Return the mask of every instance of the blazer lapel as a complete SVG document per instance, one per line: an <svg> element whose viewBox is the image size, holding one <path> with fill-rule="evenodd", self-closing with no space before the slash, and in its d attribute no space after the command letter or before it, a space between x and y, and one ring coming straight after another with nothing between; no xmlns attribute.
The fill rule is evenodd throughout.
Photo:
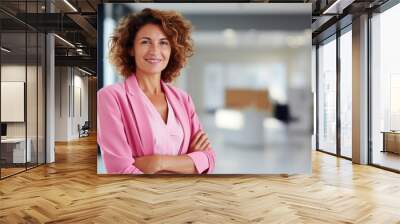
<svg viewBox="0 0 400 224"><path fill-rule="evenodd" d="M133 112L134 117L139 134L141 142L142 149L143 155L151 155L154 153L154 149L153 134L150 127L150 123L149 118L146 113L144 103L141 98L138 94L140 90L136 77L133 73L131 76L126 79L125 84L127 92L127 96Z"/></svg>
<svg viewBox="0 0 400 224"><path fill-rule="evenodd" d="M174 111L177 118L181 124L183 129L184 137L184 139L180 149L179 154L181 154L186 153L189 145L190 137L190 126L189 119L188 115L184 106L180 101L176 94L171 90L169 86L162 81L161 84L163 88L167 98L171 105Z"/></svg>

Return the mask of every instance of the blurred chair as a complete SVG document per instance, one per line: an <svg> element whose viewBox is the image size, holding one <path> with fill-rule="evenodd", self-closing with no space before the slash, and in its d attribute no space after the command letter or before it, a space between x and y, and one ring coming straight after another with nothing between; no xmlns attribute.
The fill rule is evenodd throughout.
<svg viewBox="0 0 400 224"><path fill-rule="evenodd" d="M87 137L89 135L89 131L90 127L89 121L85 121L84 125L80 127L79 123L78 126L79 138L83 137Z"/></svg>
<svg viewBox="0 0 400 224"><path fill-rule="evenodd" d="M277 119L287 124L289 123L297 120L297 118L292 117L290 111L289 105L287 104L282 104L276 103L274 109L274 111L273 116Z"/></svg>

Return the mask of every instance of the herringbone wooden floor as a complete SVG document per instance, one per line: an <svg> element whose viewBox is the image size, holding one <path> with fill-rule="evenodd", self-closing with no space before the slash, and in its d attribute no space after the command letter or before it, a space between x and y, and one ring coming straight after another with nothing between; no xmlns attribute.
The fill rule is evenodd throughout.
<svg viewBox="0 0 400 224"><path fill-rule="evenodd" d="M368 166L353 165L351 162L318 152L313 152L313 174L286 176L252 175L210 176L201 177L195 176L178 177L174 176L163 177L157 176L138 177L132 176L97 176L96 171L96 139L92 137L67 144L56 144L56 163L39 167L24 173L0 181L0 223L173 223L374 223L400 223L400 175Z"/></svg>

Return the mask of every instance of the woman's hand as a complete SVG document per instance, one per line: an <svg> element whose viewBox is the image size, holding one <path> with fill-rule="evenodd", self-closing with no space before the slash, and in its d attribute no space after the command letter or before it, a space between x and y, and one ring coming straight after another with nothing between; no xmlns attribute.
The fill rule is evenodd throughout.
<svg viewBox="0 0 400 224"><path fill-rule="evenodd" d="M163 166L162 165L162 156L158 155L152 155L148 156L137 157L136 156L134 165L145 174L153 174L158 172L162 170Z"/></svg>
<svg viewBox="0 0 400 224"><path fill-rule="evenodd" d="M210 143L206 134L206 133L201 130L200 130L194 135L189 147L189 152L202 151L206 150L210 147Z"/></svg>

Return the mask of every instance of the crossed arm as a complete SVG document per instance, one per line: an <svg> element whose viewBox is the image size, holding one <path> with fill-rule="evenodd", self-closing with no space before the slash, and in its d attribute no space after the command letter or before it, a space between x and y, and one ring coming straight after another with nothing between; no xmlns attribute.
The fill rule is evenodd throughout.
<svg viewBox="0 0 400 224"><path fill-rule="evenodd" d="M106 90L100 90L98 93L98 126L97 139L101 150L104 163L108 174L134 174L169 173L180 173L185 174L208 173L212 172L215 165L215 155L208 141L207 137L203 131L190 97L188 97L189 111L189 119L191 119L191 131L196 134L192 136L187 154L174 156L156 155L137 157L133 158L132 155L131 147L128 143L122 118L122 109L129 107L126 105L122 107L116 91Z"/></svg>
<svg viewBox="0 0 400 224"><path fill-rule="evenodd" d="M149 155L135 158L134 166L146 174L163 173L169 173L192 174L197 174L198 172L192 159L187 155L179 155L175 156L171 155ZM195 135L192 140L188 151L192 152L208 150L210 146L207 136L203 131L199 130Z"/></svg>

